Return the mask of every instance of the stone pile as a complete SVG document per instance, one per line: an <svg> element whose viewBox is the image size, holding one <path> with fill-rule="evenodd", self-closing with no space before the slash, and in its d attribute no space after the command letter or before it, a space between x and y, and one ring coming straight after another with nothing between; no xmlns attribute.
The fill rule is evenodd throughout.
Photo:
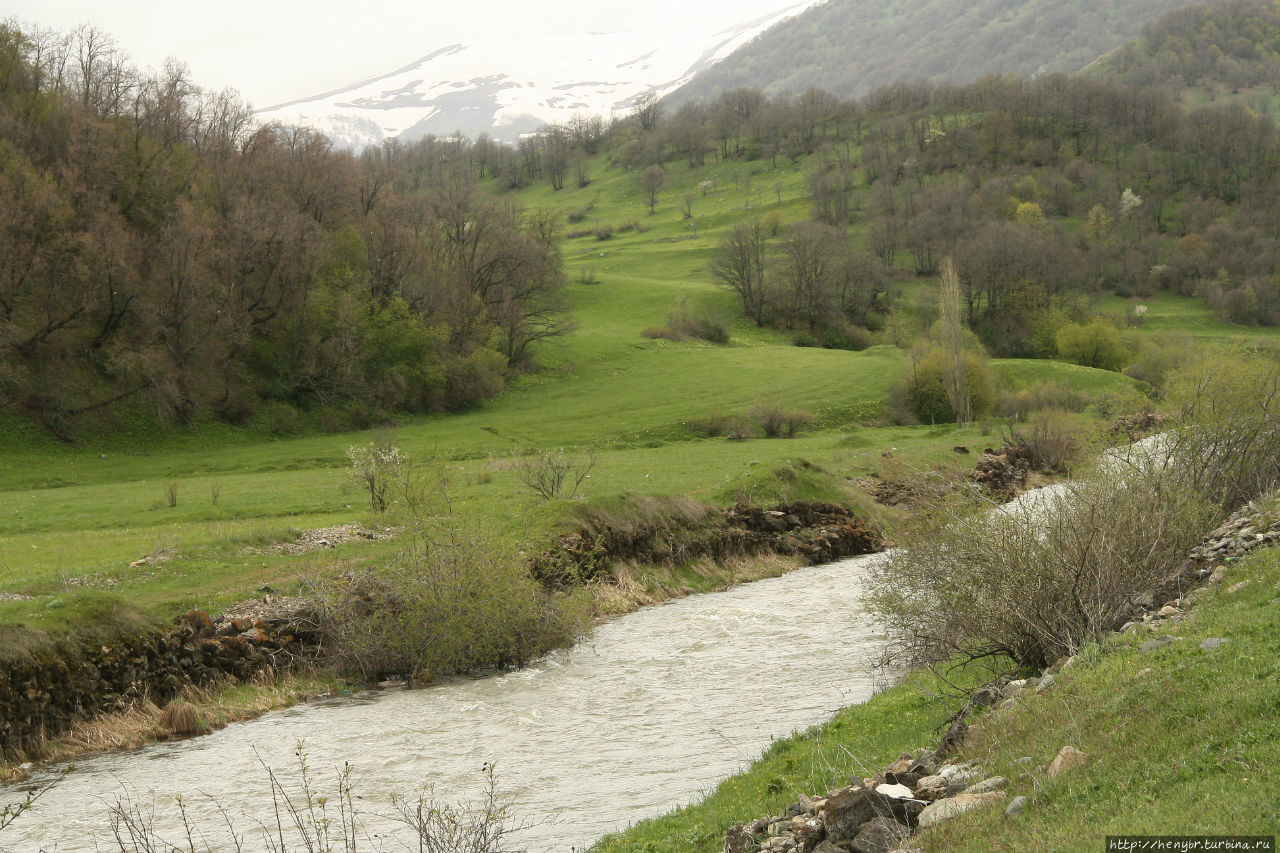
<svg viewBox="0 0 1280 853"><path fill-rule="evenodd" d="M986 777L975 765L944 763L935 751L923 751L917 754L904 754L877 777L859 780L819 797L804 797L782 813L730 828L725 838L724 853L885 853L900 849L915 829L935 825L964 812L1004 804L1008 780L1001 777Z"/></svg>
<svg viewBox="0 0 1280 853"><path fill-rule="evenodd" d="M1251 502L1233 514L1225 523L1208 535L1202 544L1193 549L1190 556L1194 560L1215 563L1239 557L1258 547L1280 541L1280 503L1273 500Z"/></svg>
<svg viewBox="0 0 1280 853"><path fill-rule="evenodd" d="M229 676L245 681L268 668L281 672L309 657L318 647L320 632L309 607L300 599L282 599L268 594L264 599L244 603L215 618L202 611L191 611L177 618L175 629L104 642L86 640L76 646L68 641L0 667L0 755L38 755L44 737L60 732L77 719L126 708L137 699L148 698L161 704L188 684L204 684Z"/></svg>

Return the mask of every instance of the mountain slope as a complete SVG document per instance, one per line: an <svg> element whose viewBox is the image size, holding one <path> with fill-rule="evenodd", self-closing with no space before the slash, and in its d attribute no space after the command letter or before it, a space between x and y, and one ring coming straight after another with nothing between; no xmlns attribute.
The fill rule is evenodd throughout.
<svg viewBox="0 0 1280 853"><path fill-rule="evenodd" d="M563 122L576 113L606 116L628 110L642 94L670 92L776 23L812 5L815 0L799 0L784 9L713 32L668 27L665 31L584 32L540 37L488 39L444 46L403 67L338 90L259 110L258 118L319 127L344 147L357 148L395 136L409 142L428 134L443 135L460 132L473 137L483 133L508 142L547 123Z"/></svg>
<svg viewBox="0 0 1280 853"><path fill-rule="evenodd" d="M1053 71L1074 72L1141 33L1144 26L1172 8L1189 5L1188 0L1083 0L1067 3L1039 0L830 0L778 25L676 91L669 99L676 103L717 97L720 92L743 86L761 89L767 94L798 93L815 86L842 97L854 97L895 81L928 78L966 84L991 71L1024 75Z"/></svg>

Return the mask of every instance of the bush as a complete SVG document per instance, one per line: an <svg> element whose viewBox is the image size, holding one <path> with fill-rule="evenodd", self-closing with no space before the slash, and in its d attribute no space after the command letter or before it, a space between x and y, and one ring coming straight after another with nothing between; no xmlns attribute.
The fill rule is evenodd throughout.
<svg viewBox="0 0 1280 853"><path fill-rule="evenodd" d="M1033 386L1014 392L1001 392L996 402L994 412L997 416L1021 422L1034 412L1046 409L1053 409L1076 413L1084 411L1089 401L1084 394L1074 391L1068 384L1056 382L1037 382Z"/></svg>
<svg viewBox="0 0 1280 853"><path fill-rule="evenodd" d="M1068 412L1052 409L1041 409L1032 413L1025 427L1012 431L1006 440L1006 444L1019 449L1022 455L1037 470L1055 473L1064 473L1083 453L1085 442L1085 431L1072 421Z"/></svg>
<svg viewBox="0 0 1280 853"><path fill-rule="evenodd" d="M950 403L944 379L946 372L945 354L939 349L932 349L925 354L903 378L899 392L901 400L907 404L921 422L930 424L956 422L957 416ZM981 354L971 351L964 351L962 358L972 417L977 420L989 413L994 406L995 392L994 377L986 360Z"/></svg>
<svg viewBox="0 0 1280 853"><path fill-rule="evenodd" d="M1188 551L1218 516L1189 481L1186 468L1166 464L1151 454L1136 453L1123 460L1113 457L1053 492L1032 492L1035 497L986 511L963 513L941 505L919 516L923 521L899 537L901 548L870 569L867 604L913 662L943 659L957 653L972 657L1003 656L1018 667L1038 669L1119 627L1131 611L1131 596L1147 591L1182 567Z"/></svg>
<svg viewBox="0 0 1280 853"><path fill-rule="evenodd" d="M1226 509L1270 492L1280 481L1280 355L1268 352L1217 352L1206 354L1169 376L1167 396L1177 418L1167 440L1169 454L1195 473L1197 486Z"/></svg>
<svg viewBox="0 0 1280 853"><path fill-rule="evenodd" d="M687 424L695 434L707 437L734 436L750 437L754 435L754 426L748 421L740 416L732 416L716 411L704 417L690 420Z"/></svg>
<svg viewBox="0 0 1280 853"><path fill-rule="evenodd" d="M441 542L433 531L418 528L409 546L383 568L311 580L308 592L317 602L327 646L334 661L344 671L368 681L396 675L425 680L441 675L520 666L552 649L571 644L588 624L588 606L584 599L551 593L533 578L518 551L498 546L479 531L449 531Z"/></svg>
<svg viewBox="0 0 1280 853"><path fill-rule="evenodd" d="M567 220L571 223L577 223L586 219L593 207L590 206L572 210L567 212L566 215Z"/></svg>
<svg viewBox="0 0 1280 853"><path fill-rule="evenodd" d="M612 238L613 236L614 230L612 225L604 224L594 229L593 233L597 240L604 241Z"/></svg>
<svg viewBox="0 0 1280 853"><path fill-rule="evenodd" d="M1056 344L1059 357L1068 361L1085 366L1114 371L1122 370L1133 356L1123 344L1119 329L1112 323L1102 318L1096 318L1086 325L1078 324L1068 324L1061 327L1056 333Z"/></svg>
<svg viewBox="0 0 1280 853"><path fill-rule="evenodd" d="M798 410L787 410L778 404L762 403L753 407L749 413L750 418L758 425L766 437L775 438L782 437L791 438L814 421L814 416L809 412Z"/></svg>
<svg viewBox="0 0 1280 853"><path fill-rule="evenodd" d="M587 477L595 462L594 453L584 457L569 457L561 450L541 451L514 461L513 467L520 482L537 496L547 500L562 497L567 486L569 491L566 497L571 498L575 496L583 480Z"/></svg>

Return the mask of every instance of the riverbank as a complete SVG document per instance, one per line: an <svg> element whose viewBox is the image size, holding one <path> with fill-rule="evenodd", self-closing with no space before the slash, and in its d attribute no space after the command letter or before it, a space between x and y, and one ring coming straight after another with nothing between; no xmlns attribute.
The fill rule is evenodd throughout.
<svg viewBox="0 0 1280 853"><path fill-rule="evenodd" d="M163 631L153 624L122 625L114 635L45 642L22 653L9 654L0 677L0 710L4 710L3 741L10 759L0 767L0 779L16 781L40 764L182 736L203 734L315 696L368 687L344 682L334 670L313 660L322 640L317 617L301 599L287 599L268 592L260 602L243 602L217 618L196 610L179 617L177 628ZM554 585L566 579L546 576L552 570L586 582L597 621L685 595L718 590L782 574L799 566L877 550L881 543L880 534L839 505L798 503L770 509L741 505L725 510L672 511L682 502L629 498L607 511L591 510L547 552L533 558L534 570ZM183 722L175 727L172 714L179 713Z"/></svg>
<svg viewBox="0 0 1280 853"><path fill-rule="evenodd" d="M1273 630L1280 611L1280 549L1259 547L1254 531L1239 548L1201 551L1197 556L1226 560L1202 589L1165 604L1163 599L1145 602L1147 612L1124 630L1082 650L1067 668L1030 683L1007 688L995 706L972 717L968 737L945 761L975 769L976 778L1002 777L1003 798L912 835L909 846L917 850L1099 850L1108 835L1272 835L1280 824L1280 734L1276 721L1280 700L1280 639ZM944 673L918 672L867 702L840 710L830 722L777 742L743 773L724 780L701 801L599 841L593 853L636 851L722 851L730 828L747 824L758 833L749 851L771 836L770 849L786 850L793 841L790 817L816 811L814 801L851 782L875 784L895 759L936 749L953 713L968 702L968 692L991 678L985 667L973 665ZM1060 773L1050 768L1066 746L1083 754L1082 764ZM865 849L831 844L825 850Z"/></svg>

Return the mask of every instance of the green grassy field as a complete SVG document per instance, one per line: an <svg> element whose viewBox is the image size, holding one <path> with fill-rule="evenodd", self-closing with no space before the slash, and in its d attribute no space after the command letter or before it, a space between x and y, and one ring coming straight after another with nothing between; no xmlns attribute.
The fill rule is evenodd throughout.
<svg viewBox="0 0 1280 853"><path fill-rule="evenodd" d="M1002 808L969 813L912 837L910 847L927 851L1094 851L1102 849L1107 835L1271 835L1280 824L1280 640L1273 629L1280 598L1280 550L1260 552L1231 569L1227 582L1205 592L1187 620L1156 631L1116 635L1099 647L1088 647L1050 690L1022 698L1012 710L993 710L974 724L970 739L953 760L979 762L987 774L1010 779L1009 797L1024 795L1031 801L1021 816L1008 820ZM830 722L776 742L749 769L722 782L702 800L598 842L596 853L712 853L721 849L728 827L781 811L802 795L817 795L883 769L903 751L935 747L950 713L964 703L956 690L925 671L863 703L838 712ZM1085 767L1049 780L1043 772L1062 746L1070 744L1090 757ZM962 688L982 683L985 673L980 669L948 673L948 680ZM1142 652L1142 642L1167 633L1173 642L1156 651ZM1229 639L1226 646L1207 652L1199 644L1209 637ZM1225 590L1244 580L1248 585L1233 594Z"/></svg>
<svg viewBox="0 0 1280 853"><path fill-rule="evenodd" d="M405 420L395 440L415 460L434 463L447 474L456 513L511 540L545 536L565 507L535 504L511 471L510 458L541 448L597 456L581 496L589 500L636 492L728 503L743 495L763 502L806 489L830 497L847 479L882 468L886 450L900 463L924 467L960 460L950 448L999 443L999 430L868 426L886 422L885 395L908 365L905 351L884 344L859 352L794 347L787 333L759 329L741 318L736 296L713 284L707 262L726 230L741 219L776 211L785 223L807 219L806 162L709 165L697 171L672 162L654 214L650 215L634 171L605 167L598 157L591 185L554 192L544 185L520 192L520 204L589 211L567 229L613 225L613 238L567 238L564 250L576 330L539 351L541 370L516 379L502 396L465 413ZM361 520L383 525L388 519L369 517L367 497L344 484L348 446L372 441L371 433L273 438L261 429L240 430L214 423L160 433L124 422L73 447L55 442L11 416L0 423L0 594L0 614L0 622L61 629L77 621L76 600L84 589L104 589L158 616L251 595L262 585L286 586L301 575L349 560L374 561L392 545L365 542L300 557L264 552L262 545L292 539L296 531ZM797 439L734 441L700 438L688 424L715 413L739 417L761 402L813 413L814 425ZM1087 394L1118 392L1132 385L1123 376L1059 363L996 362L1008 389L1053 381ZM649 339L641 331L661 324L682 299L691 310L712 312L731 323L729 345ZM1191 301L1153 299L1146 328L1174 326L1220 337L1235 333ZM789 473L803 459L823 472L824 485L803 487ZM683 215L683 193L693 193L692 219ZM129 565L155 553L165 558Z"/></svg>

